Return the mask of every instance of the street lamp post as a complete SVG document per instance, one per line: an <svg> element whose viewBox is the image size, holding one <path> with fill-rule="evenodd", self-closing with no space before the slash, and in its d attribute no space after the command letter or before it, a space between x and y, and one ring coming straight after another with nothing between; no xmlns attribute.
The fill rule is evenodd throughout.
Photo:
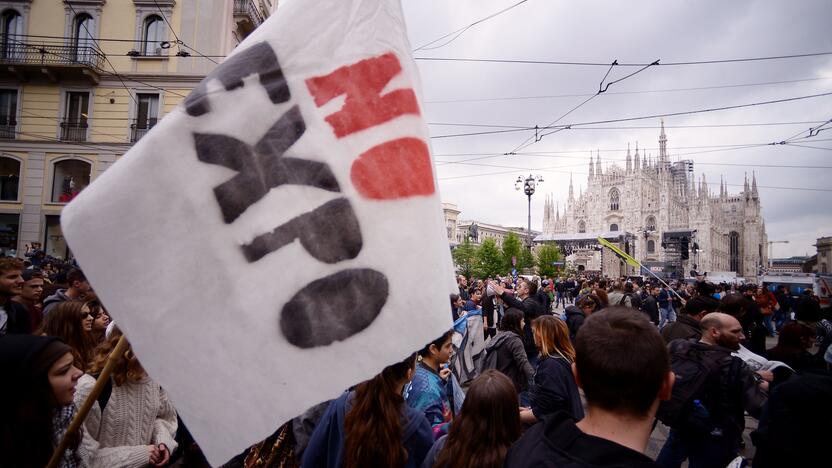
<svg viewBox="0 0 832 468"><path fill-rule="evenodd" d="M789 242L788 240L784 240L782 241L768 241L768 267L769 271L772 269L773 265L772 257L773 249L773 244L777 244L781 243L784 244L788 244Z"/></svg>
<svg viewBox="0 0 832 468"><path fill-rule="evenodd" d="M519 191L522 188L528 199L528 225L527 229L528 241L528 247L530 251L532 247L531 226L531 196L535 193L536 185L544 182L543 177L530 174L525 180L519 175L515 183L515 189Z"/></svg>

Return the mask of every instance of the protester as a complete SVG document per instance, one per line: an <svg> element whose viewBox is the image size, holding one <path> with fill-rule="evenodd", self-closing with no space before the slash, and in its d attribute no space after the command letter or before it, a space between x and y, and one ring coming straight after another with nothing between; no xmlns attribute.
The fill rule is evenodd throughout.
<svg viewBox="0 0 832 468"><path fill-rule="evenodd" d="M469 300L468 286L468 282L467 278L463 275L459 275L457 279L458 284L459 296L465 301Z"/></svg>
<svg viewBox="0 0 832 468"><path fill-rule="evenodd" d="M686 302L675 322L668 324L661 330L661 334L664 340L668 343L676 339L694 339L699 340L701 336L700 321L707 313L716 312L719 308L719 301L711 297L705 296L696 296Z"/></svg>
<svg viewBox="0 0 832 468"><path fill-rule="evenodd" d="M87 303L86 304L93 319L92 326L90 333L91 339L94 344L97 345L105 341L105 334L111 319L107 311L99 301L94 300Z"/></svg>
<svg viewBox="0 0 832 468"><path fill-rule="evenodd" d="M597 298L592 295L587 295L577 300L575 305L568 306L565 310L565 322L568 328L570 338L573 342L576 338L577 334L587 317L596 311L600 310L600 304Z"/></svg>
<svg viewBox="0 0 832 468"><path fill-rule="evenodd" d="M594 467L612 466L621 467L655 467L655 463L644 454L653 426L653 418L660 400L669 398L674 380L664 343L656 329L639 313L624 307L611 307L588 317L579 332L576 341L576 359L573 370L578 386L583 388L587 403L587 416L576 424L568 413L560 412L533 426L510 449L505 464L505 468L549 466Z"/></svg>
<svg viewBox="0 0 832 468"><path fill-rule="evenodd" d="M529 382L535 372L527 357L522 339L525 322L523 311L511 307L505 313L496 336L486 344L486 355L484 369L496 369L508 377L514 384L518 394L527 390Z"/></svg>
<svg viewBox="0 0 832 468"><path fill-rule="evenodd" d="M525 321L525 326L522 333L524 347L529 361L533 364L537 361L537 351L534 345L531 330L531 321L545 313L543 306L536 300L537 286L533 281L524 278L519 281L516 291L516 298L510 295L500 286L494 283L490 283L492 287L508 308L513 308L518 309L523 312Z"/></svg>
<svg viewBox="0 0 832 468"><path fill-rule="evenodd" d="M600 288L594 288L591 293L598 301L598 310L604 309L610 305L609 299L607 293L604 289Z"/></svg>
<svg viewBox="0 0 832 468"><path fill-rule="evenodd" d="M779 285L775 297L779 307L775 311L774 316L775 328L779 331L782 326L788 321L791 320L791 315L792 309L791 298L787 287L783 285Z"/></svg>
<svg viewBox="0 0 832 468"><path fill-rule="evenodd" d="M613 288L612 292L608 296L609 304L619 306L633 307L632 304L632 300L630 295L626 295L624 289L624 285L621 281L617 281L613 283Z"/></svg>
<svg viewBox="0 0 832 468"><path fill-rule="evenodd" d="M430 427L422 411L408 406L401 395L404 387L413 375L416 357L414 353L403 361L387 367L371 379L360 384L352 391L346 392L331 403L316 428L303 455L303 467L356 468L373 466L418 468L434 441Z"/></svg>
<svg viewBox="0 0 832 468"><path fill-rule="evenodd" d="M744 337L742 327L737 319L725 313L716 312L706 315L701 321L702 336L699 342L680 340L672 341L668 347L671 357L671 364L677 376L677 384L673 389L673 398L659 409L659 418L671 428L666 442L657 459L657 463L664 468L677 468L688 458L690 468L725 466L738 455L740 443L745 424L745 410L754 418L759 418L767 397L768 382L763 381L738 357L732 356L732 352L738 350Z"/></svg>
<svg viewBox="0 0 832 468"><path fill-rule="evenodd" d="M44 300L43 311L44 315L48 315L59 303L66 301L80 301L92 299L92 289L83 272L78 269L73 269L68 272L66 278L68 286L66 289L58 289L54 294L49 296Z"/></svg>
<svg viewBox="0 0 832 468"><path fill-rule="evenodd" d="M483 295L483 289L472 288L469 292L469 299L464 303L463 310L467 312L481 310L481 302Z"/></svg>
<svg viewBox="0 0 832 468"><path fill-rule="evenodd" d="M656 297L659 308L659 322L658 324L659 328L663 328L667 323L675 321L676 315L673 306L673 294L670 287L662 287Z"/></svg>
<svg viewBox="0 0 832 468"><path fill-rule="evenodd" d="M24 306L11 300L12 298L21 294L24 283L23 277L21 275L23 265L21 261L10 257L1 257L0 262L0 337L9 334L28 334L32 332L30 315Z"/></svg>
<svg viewBox="0 0 832 468"><path fill-rule="evenodd" d="M642 310L657 327L660 323L660 312L658 298L662 290L660 286L656 285L648 286L647 294L642 303Z"/></svg>
<svg viewBox="0 0 832 468"><path fill-rule="evenodd" d="M18 468L44 468L60 442L76 411L73 399L77 382L83 372L73 365L74 358L70 347L55 337L23 335L8 335L0 339L0 370L4 379L0 389L0 466ZM59 467L64 468L86 465L86 455L81 446L82 431L70 437L68 448L61 456Z"/></svg>
<svg viewBox="0 0 832 468"><path fill-rule="evenodd" d="M406 395L408 405L422 412L431 426L434 440L447 433L453 416L453 412L449 396L448 379L451 375L451 370L445 366L449 361L452 350L452 340L453 330L449 330L418 352L420 358Z"/></svg>
<svg viewBox="0 0 832 468"><path fill-rule="evenodd" d="M745 303L744 312L741 316L737 317L742 325L747 340L746 347L753 352L761 355L765 355L766 339L768 332L764 324L764 316L756 300L754 295L757 288L753 285L745 285L741 290Z"/></svg>
<svg viewBox="0 0 832 468"><path fill-rule="evenodd" d="M39 334L58 337L72 348L75 358L74 365L80 369L87 370L93 353L94 345L91 334L93 319L89 309L84 303L76 301L66 301L56 305L51 313L47 315L39 330Z"/></svg>
<svg viewBox="0 0 832 468"><path fill-rule="evenodd" d="M762 285L757 288L754 298L763 316L764 326L765 326L769 336L774 336L775 332L774 326L772 322L773 315L779 307L779 305L773 293L772 293Z"/></svg>
<svg viewBox="0 0 832 468"><path fill-rule="evenodd" d="M529 408L521 408L520 413L521 421L526 424L533 424L551 414L561 411L567 411L576 422L584 417L580 395L572 373L571 366L575 359L575 351L570 340L568 328L563 321L553 316L548 315L536 318L532 325L535 342L541 357L533 378L532 386L529 392Z"/></svg>
<svg viewBox="0 0 832 468"><path fill-rule="evenodd" d="M772 392L759 423L758 429L751 434L756 448L753 464L754 468L802 467L829 465L829 435L832 431L832 406L829 399L832 394L832 374L829 369L832 364L832 349L824 354L824 368L802 373L777 386Z"/></svg>
<svg viewBox="0 0 832 468"><path fill-rule="evenodd" d="M24 269L21 274L24 283L21 289L21 293L13 297L12 300L24 306L28 312L30 320L30 329L35 331L39 327L43 319L42 306L42 297L44 281L42 272L34 269Z"/></svg>
<svg viewBox="0 0 832 468"><path fill-rule="evenodd" d="M108 385L93 405L84 423L84 428L92 442L88 448L91 466L142 467L148 465L159 467L164 466L170 461L170 454L178 447L175 438L178 425L176 412L163 389L147 375L130 347L123 354L110 356L122 334L116 327L111 336L97 350L90 366L90 374L86 374L79 379L77 392L75 396L75 404L80 407L91 392L96 382L95 376L102 371L109 357L113 362L113 369ZM53 312L58 313L63 304Z"/></svg>
<svg viewBox="0 0 832 468"><path fill-rule="evenodd" d="M455 294L450 294L450 305L451 311L452 321L456 321L459 317L465 302L459 295Z"/></svg>
<svg viewBox="0 0 832 468"><path fill-rule="evenodd" d="M521 426L517 411L517 400L518 396L512 383L506 376L496 370L487 370L472 382L460 412L453 424L448 435L437 440L422 464L422 468L502 468L508 449L521 434Z"/></svg>
<svg viewBox="0 0 832 468"><path fill-rule="evenodd" d="M815 357L808 351L814 344L816 336L814 330L804 324L796 322L790 322L781 329L776 346L768 350L766 357L770 360L780 361L786 364L798 373L816 366L816 362Z"/></svg>
<svg viewBox="0 0 832 468"><path fill-rule="evenodd" d="M805 325L815 331L815 338L817 349L816 357L819 364L823 365L822 358L832 342L832 322L828 319L822 318L820 304L810 295L803 295L797 302L795 309L795 318L798 323Z"/></svg>

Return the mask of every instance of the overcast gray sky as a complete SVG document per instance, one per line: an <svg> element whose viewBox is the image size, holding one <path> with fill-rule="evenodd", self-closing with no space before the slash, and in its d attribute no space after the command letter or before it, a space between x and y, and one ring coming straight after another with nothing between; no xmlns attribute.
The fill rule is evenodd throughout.
<svg viewBox="0 0 832 468"><path fill-rule="evenodd" d="M508 129L495 126L545 126L596 92L608 67L537 64L481 63L418 60L442 199L460 206L462 218L518 226L526 225L526 199L513 189L517 175L542 174L546 180L532 199L532 228L541 229L544 194L551 193L564 206L571 172L577 189L586 186L589 152L599 149L606 166L625 157L628 142L656 156L659 118L567 130L546 137L520 151L550 154L500 156L472 160L511 151L535 133L526 131L439 139L440 135ZM471 28L445 46L443 41L415 53L416 57L468 58L609 63L683 62L800 54L832 51L832 4L829 0L759 1L643 1L625 2L531 0ZM832 118L832 95L804 100L724 111L664 118L671 159L694 159L697 178L704 173L712 191L717 191L721 174L726 178L731 193L741 192L744 174L756 171L770 240L790 240L790 244L774 246L774 257L815 253L815 239L832 234L832 126L813 137L793 142L815 148L782 145L744 148L702 146L759 144L780 141ZM566 124L704 109L832 92L832 54L814 57L737 63L653 67L619 82L557 123ZM415 48L514 4L519 0L403 0L410 41ZM639 68L615 66L604 83L621 78ZM451 126L438 123L492 125L496 127ZM804 166L791 168L764 165Z"/></svg>

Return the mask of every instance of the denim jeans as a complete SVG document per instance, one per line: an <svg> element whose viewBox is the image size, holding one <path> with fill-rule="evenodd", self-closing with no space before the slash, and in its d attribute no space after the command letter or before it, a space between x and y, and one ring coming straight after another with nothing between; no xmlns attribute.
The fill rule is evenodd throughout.
<svg viewBox="0 0 832 468"><path fill-rule="evenodd" d="M672 305L669 305L668 308L660 308L660 317L659 328L663 327L669 322L676 322L676 314L674 310Z"/></svg>
<svg viewBox="0 0 832 468"><path fill-rule="evenodd" d="M656 462L661 468L680 468L683 461L687 459L689 468L701 468L724 467L738 455L738 447L728 443L723 436L716 437L708 435L697 437L682 437L675 430L671 429L665 444L657 457Z"/></svg>
<svg viewBox="0 0 832 468"><path fill-rule="evenodd" d="M764 324L767 330L769 335L773 336L775 332L774 325L773 327L772 320L773 316L771 315L765 315L764 318Z"/></svg>

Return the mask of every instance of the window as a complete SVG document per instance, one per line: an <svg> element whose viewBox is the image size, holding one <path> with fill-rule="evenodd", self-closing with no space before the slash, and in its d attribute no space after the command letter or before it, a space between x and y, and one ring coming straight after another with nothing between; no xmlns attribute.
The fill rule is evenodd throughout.
<svg viewBox="0 0 832 468"><path fill-rule="evenodd" d="M18 193L19 187L21 163L15 159L7 157L0 157L0 201L15 201L19 200Z"/></svg>
<svg viewBox="0 0 832 468"><path fill-rule="evenodd" d="M53 179L52 196L51 201L55 203L67 203L73 199L79 192L88 186L90 182L91 164L85 161L79 160L69 159L60 161L54 164L53 169Z"/></svg>
<svg viewBox="0 0 832 468"><path fill-rule="evenodd" d="M86 137L88 125L89 92L70 91L66 93L65 113L64 120L61 124L61 140L66 141L86 141Z"/></svg>
<svg viewBox="0 0 832 468"><path fill-rule="evenodd" d="M13 139L16 137L17 97L17 90L0 89L0 138L5 139Z"/></svg>
<svg viewBox="0 0 832 468"><path fill-rule="evenodd" d="M586 231L586 225L584 221L580 221L578 225L578 232L581 233L585 233Z"/></svg>
<svg viewBox="0 0 832 468"><path fill-rule="evenodd" d="M619 228L618 224L611 224L610 227L610 231L612 232L616 232L620 229Z"/></svg>
<svg viewBox="0 0 832 468"><path fill-rule="evenodd" d="M741 274L740 267L741 269L740 255L739 240L739 233L732 231L729 235L729 261L730 265L729 267L730 271L736 272Z"/></svg>
<svg viewBox="0 0 832 468"><path fill-rule="evenodd" d="M610 200L610 210L615 211L619 211L620 201L620 194L617 189L613 188L610 192L609 196Z"/></svg>
<svg viewBox="0 0 832 468"><path fill-rule="evenodd" d="M137 93L137 100L136 117L131 129L131 141L134 142L139 140L151 128L157 123L159 112L159 94Z"/></svg>
<svg viewBox="0 0 832 468"><path fill-rule="evenodd" d="M655 241L653 240L648 240L647 245L647 252L650 254L655 253Z"/></svg>
<svg viewBox="0 0 832 468"><path fill-rule="evenodd" d="M77 15L74 21L73 26L72 44L74 49L76 61L81 62L87 62L91 60L93 56L95 43L93 35L94 29L93 18L88 14L82 13Z"/></svg>
<svg viewBox="0 0 832 468"><path fill-rule="evenodd" d="M18 55L21 47L18 42L23 38L19 37L23 32L23 20L20 14L14 10L6 10L2 15L2 21L0 34L2 35L2 45L0 49L0 57L5 58L13 58Z"/></svg>
<svg viewBox="0 0 832 468"><path fill-rule="evenodd" d="M649 216L646 221L646 231L656 231L656 222L655 217L651 216Z"/></svg>
<svg viewBox="0 0 832 468"><path fill-rule="evenodd" d="M163 19L157 15L151 15L145 19L142 31L142 55L149 56L155 56L162 55L162 49L161 44L165 39L164 34L166 26Z"/></svg>

